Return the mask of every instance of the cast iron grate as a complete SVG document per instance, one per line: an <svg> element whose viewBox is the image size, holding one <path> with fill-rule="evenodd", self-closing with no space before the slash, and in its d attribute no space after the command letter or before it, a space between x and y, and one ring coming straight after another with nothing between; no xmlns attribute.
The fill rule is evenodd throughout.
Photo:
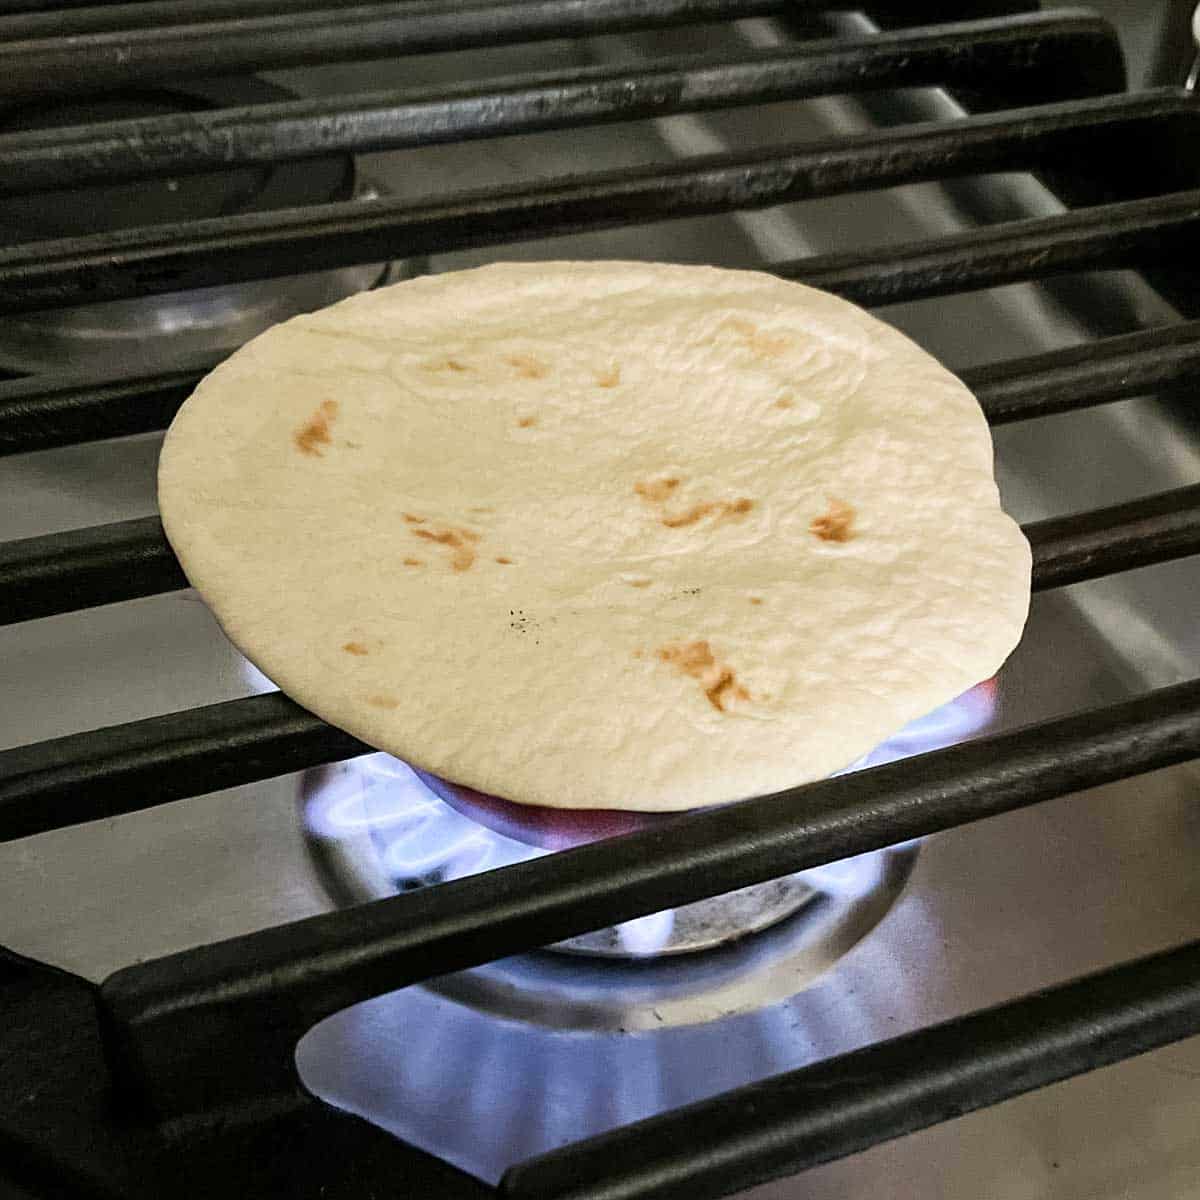
<svg viewBox="0 0 1200 1200"><path fill-rule="evenodd" d="M302 260L312 270L995 171L1044 171L1084 205L1057 216L1004 224L917 244L764 265L872 305L1087 270L1168 267L1197 245L1200 191L1180 147L1195 140L1200 109L1182 92L1127 94L1113 33L1098 19L1074 12L982 20L741 54L532 76L434 93L382 93L0 137L3 194L360 150L408 147L857 90L936 84L1002 97L1004 108L966 119L411 203L383 198L0 248L0 309L8 313L273 276ZM0 1148L15 1177L62 1196L234 1195L493 1195L493 1189L304 1094L292 1065L296 1040L321 1017L376 994L648 913L1200 755L1200 679L1114 705L719 810L681 816L670 825L123 969L99 986L0 951ZM1200 943L1193 944L791 1073L514 1166L499 1190L516 1198L718 1197L1200 1031ZM832 8L774 0L535 0L350 4L336 0L197 0L187 5L5 0L0 6L0 97L25 100L205 74ZM9 840L354 756L366 748L276 694L210 706L0 752L0 837ZM10 623L185 587L185 582L154 517L0 545L0 620ZM1200 320L967 372L993 424L1107 402L1200 377ZM0 385L0 452L9 454L164 428L199 376L195 370L128 379L37 378ZM1030 526L1037 588L1050 588L1200 552L1200 485ZM1102 164L1120 159L1131 183L1104 179Z"/></svg>

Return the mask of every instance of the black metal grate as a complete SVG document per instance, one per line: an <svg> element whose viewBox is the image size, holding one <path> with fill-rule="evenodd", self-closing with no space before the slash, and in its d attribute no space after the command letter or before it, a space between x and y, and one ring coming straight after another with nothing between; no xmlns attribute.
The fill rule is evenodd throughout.
<svg viewBox="0 0 1200 1200"><path fill-rule="evenodd" d="M662 167L577 176L557 182L471 193L423 204L394 200L340 202L307 209L241 215L37 243L0 250L0 313L200 288L285 273L300 261L313 270L680 218L767 207L800 200L979 173L1087 163L1105 155L1128 152L1134 173L1146 158L1144 148L1158 129L1180 125L1178 139L1186 140L1198 115L1192 103L1174 94L1151 93L1053 104L973 118L961 123L910 126L882 133L738 154L712 155ZM1154 241L1142 251L1172 253L1195 227L1185 222L1200 211L1200 192L1156 197L1142 219ZM1023 275L1034 276L1069 269L1070 261L1042 263L1038 253L1026 253ZM1118 211L1113 234L1129 259L1137 252L1137 237L1122 227ZM1155 236L1157 223L1172 214L1183 228ZM1096 251L1074 265L1113 265ZM1064 232L1086 217L1064 216Z"/></svg>
<svg viewBox="0 0 1200 1200"><path fill-rule="evenodd" d="M906 246L766 266L872 305L1104 267L1154 269L1196 248L1200 179L1179 174L1200 110L1181 93L1126 94L1113 33L1099 20L1077 14L978 21L749 54L531 77L440 93L370 95L0 137L0 194L367 149L406 147L855 90L934 84L995 91L1029 107L936 124L414 203L333 204L0 249L0 310L9 313L285 274L298 259L316 269L995 171L1050 171L1105 203ZM292 1060L296 1040L319 1019L358 1000L603 926L1200 755L1200 679L1114 705L712 812L682 816L659 828L120 970L100 987L0 952L0 1147L19 1174L61 1194L342 1196L398 1194L486 1197L494 1190L301 1092ZM714 1198L1200 1031L1200 942L657 1117L513 1168L500 1188L514 1198ZM188 5L0 2L0 97L86 92L169 77L770 14L795 7L783 0L530 0L505 3L342 3L205 0ZM268 694L0 752L0 841L93 820L356 755L367 748L278 695ZM155 518L0 545L0 622L20 621L186 586ZM1200 377L1200 321L966 372L994 425L1106 402ZM0 386L0 454L164 428L199 376L194 370L137 379L36 378ZM1050 588L1200 552L1200 485L1030 526L1037 588ZM1097 179L1112 157L1139 181L1136 196Z"/></svg>

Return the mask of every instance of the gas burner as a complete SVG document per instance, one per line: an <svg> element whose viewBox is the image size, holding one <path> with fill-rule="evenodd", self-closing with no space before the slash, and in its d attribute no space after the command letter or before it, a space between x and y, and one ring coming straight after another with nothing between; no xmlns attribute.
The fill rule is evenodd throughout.
<svg viewBox="0 0 1200 1200"><path fill-rule="evenodd" d="M444 978L427 985L475 1008L558 1028L631 1030L700 1023L762 1007L795 994L822 973L872 929L898 899L917 856L918 846L910 842L573 938L542 950ZM564 812L518 806L421 774L389 755L375 754L350 762L311 770L302 777L300 804L306 840L323 883L336 904L353 904L469 876L589 841L670 821L670 816L621 812ZM989 681L910 726L849 769L856 769L961 741L987 724L994 710L994 687Z"/></svg>
<svg viewBox="0 0 1200 1200"><path fill-rule="evenodd" d="M443 882L537 857L554 850L658 824L670 817L622 812L562 812L514 805L415 771L387 755L375 755L344 766L317 769L306 774L305 826L328 887L340 902L355 902ZM810 903L818 894L798 876L768 882L566 940L548 947L548 952L638 961L708 951L774 926Z"/></svg>
<svg viewBox="0 0 1200 1200"><path fill-rule="evenodd" d="M389 272L388 266L376 264L7 317L0 332L0 369L20 373L77 371L100 377L122 377L209 361L222 351L231 351L271 325L378 284ZM355 198L366 201L379 193L359 179L354 158L333 154L320 159L140 181L0 199L0 245L70 237L233 214L298 207ZM176 87L81 98L10 108L0 113L0 133L164 116L218 107L257 105L295 98L293 93L259 77L184 83Z"/></svg>
<svg viewBox="0 0 1200 1200"><path fill-rule="evenodd" d="M546 948L423 984L471 1008L557 1029L625 1031L700 1024L786 999L815 979L877 924L899 895L916 859L917 845L903 845L666 912L652 914ZM301 805L306 840L321 879L335 903L349 905L464 877L550 852L492 831L439 799L406 764L381 754L306 772L302 778Z"/></svg>
<svg viewBox="0 0 1200 1200"><path fill-rule="evenodd" d="M767 882L573 938L548 948L554 951L610 958L637 959L693 953L712 949L762 931L796 913L814 898L815 892L796 876ZM670 820L670 815L613 810L570 810L520 805L416 771L415 775L431 792L462 817L484 827L492 836L539 851L558 850L625 833L654 827Z"/></svg>

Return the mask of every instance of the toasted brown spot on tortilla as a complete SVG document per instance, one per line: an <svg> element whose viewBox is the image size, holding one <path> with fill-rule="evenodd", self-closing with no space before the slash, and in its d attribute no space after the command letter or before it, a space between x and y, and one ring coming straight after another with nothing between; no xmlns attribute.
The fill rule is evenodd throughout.
<svg viewBox="0 0 1200 1200"><path fill-rule="evenodd" d="M722 712L726 711L724 703L727 696L744 701L751 699L750 693L745 687L737 683L734 673L727 668L722 670L716 681L705 691L706 697L717 710Z"/></svg>
<svg viewBox="0 0 1200 1200"><path fill-rule="evenodd" d="M686 674L698 678L715 665L715 660L708 640L685 643L673 643L663 647L658 652L659 658L675 666Z"/></svg>
<svg viewBox="0 0 1200 1200"><path fill-rule="evenodd" d="M813 519L809 527L810 531L821 540L842 543L849 541L854 536L853 525L855 517L855 511L850 505L830 497L827 512Z"/></svg>
<svg viewBox="0 0 1200 1200"><path fill-rule="evenodd" d="M466 372L471 369L456 358L447 358L424 364L422 369L433 372L449 371L459 373Z"/></svg>
<svg viewBox="0 0 1200 1200"><path fill-rule="evenodd" d="M761 597L753 596L749 598L749 603L753 605L760 605L764 602Z"/></svg>
<svg viewBox="0 0 1200 1200"><path fill-rule="evenodd" d="M614 365L604 370L595 372L595 381L597 386L601 388L613 388L619 384L621 376L620 367L616 365Z"/></svg>
<svg viewBox="0 0 1200 1200"><path fill-rule="evenodd" d="M719 711L724 711L724 703L723 698L726 691L735 686L735 680L732 672L727 668L721 671L716 681L705 689L705 694L710 703Z"/></svg>
<svg viewBox="0 0 1200 1200"><path fill-rule="evenodd" d="M524 354L513 354L505 357L505 361L517 371L518 375L524 378L537 379L544 378L549 372L549 366L535 356Z"/></svg>
<svg viewBox="0 0 1200 1200"><path fill-rule="evenodd" d="M405 522L412 524L425 524L426 518L406 512L402 514L402 515Z"/></svg>
<svg viewBox="0 0 1200 1200"><path fill-rule="evenodd" d="M393 710L400 706L397 698L385 695L371 695L366 698L368 704L378 708L389 710Z"/></svg>
<svg viewBox="0 0 1200 1200"><path fill-rule="evenodd" d="M443 545L454 547L462 546L464 540L462 531L454 530L446 530L438 531L419 529L413 531L414 535L423 539Z"/></svg>
<svg viewBox="0 0 1200 1200"><path fill-rule="evenodd" d="M509 558L504 556L497 556L494 561L499 564L506 565L512 565L513 561Z"/></svg>
<svg viewBox="0 0 1200 1200"><path fill-rule="evenodd" d="M521 418L518 422L518 426L522 428L528 428L537 424L537 418L533 416L528 416Z"/></svg>
<svg viewBox="0 0 1200 1200"><path fill-rule="evenodd" d="M705 640L698 641L671 643L658 650L658 657L687 675L699 681L710 704L720 712L725 712L725 700L730 691L736 699L749 700L751 695L738 682L734 671L716 660L709 642Z"/></svg>
<svg viewBox="0 0 1200 1200"><path fill-rule="evenodd" d="M742 318L730 318L724 323L739 335L747 348L760 357L776 357L784 353L793 340L785 335L773 335L761 332L755 324Z"/></svg>
<svg viewBox="0 0 1200 1200"><path fill-rule="evenodd" d="M794 406L794 402L792 398L784 396L786 397L781 397L775 401L775 407L781 409L788 409Z"/></svg>
<svg viewBox="0 0 1200 1200"><path fill-rule="evenodd" d="M644 588L650 586L652 580L648 578L641 578L628 581L629 585L635 588Z"/></svg>
<svg viewBox="0 0 1200 1200"><path fill-rule="evenodd" d="M450 564L453 570L460 572L468 569L473 565L476 555L470 543L478 541L479 535L464 529L446 529L442 530L414 529L412 534L425 540L448 547L451 551Z"/></svg>
<svg viewBox="0 0 1200 1200"><path fill-rule="evenodd" d="M343 644L342 649L347 653L357 656L365 656L369 654L368 648L363 643L352 641Z"/></svg>
<svg viewBox="0 0 1200 1200"><path fill-rule="evenodd" d="M785 336L772 336L765 334L760 334L749 340L748 345L753 352L761 357L777 357L785 353L791 344L791 339Z"/></svg>
<svg viewBox="0 0 1200 1200"><path fill-rule="evenodd" d="M680 483L680 479L676 477L668 477L661 479L635 483L633 491L649 503L662 503Z"/></svg>
<svg viewBox="0 0 1200 1200"><path fill-rule="evenodd" d="M299 451L310 456L322 456L321 446L331 444L330 428L339 408L337 401L327 400L321 403L317 411L294 435L294 442Z"/></svg>
<svg viewBox="0 0 1200 1200"><path fill-rule="evenodd" d="M712 513L716 506L716 502L700 502L681 513L673 516L664 516L661 523L669 528L677 528L687 526L695 523Z"/></svg>
<svg viewBox="0 0 1200 1200"><path fill-rule="evenodd" d="M418 567L424 565L423 560L406 556L403 561L403 565L411 567Z"/></svg>
<svg viewBox="0 0 1200 1200"><path fill-rule="evenodd" d="M735 501L710 501L700 502L681 513L673 515L664 515L661 519L663 525L669 528L678 528L691 525L715 513L720 518L740 518L753 509L755 503L752 499L743 497Z"/></svg>

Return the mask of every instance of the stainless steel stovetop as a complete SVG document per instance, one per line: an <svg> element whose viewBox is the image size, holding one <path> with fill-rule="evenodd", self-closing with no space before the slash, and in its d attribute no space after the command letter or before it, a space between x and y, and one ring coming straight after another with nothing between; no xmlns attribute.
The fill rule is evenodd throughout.
<svg viewBox="0 0 1200 1200"><path fill-rule="evenodd" d="M565 1013L554 988L507 1008L480 987L415 988L354 1007L317 1026L299 1047L298 1066L312 1090L493 1181L510 1162L623 1122L1200 936L1200 773L1180 767L954 830L923 843L906 884L855 944L833 946L817 970L781 955L760 992L697 976L689 1002L662 1005L663 1019L622 1018L618 999L603 1020ZM121 965L328 909L332 902L304 838L299 806L312 778L292 776L0 847L0 942L97 980ZM902 1139L752 1193L761 1200L885 1196L1164 1200L1200 1192L1200 1040L1194 1039ZM269 686L232 650L195 594L181 592L0 629L7 702L0 714L0 748L244 695ZM1194 676L1200 664L1196 561L1184 560L1036 596L1025 640L999 677L991 730L1017 726ZM987 211L1054 212L1057 203L1028 178L1004 177L953 193L931 184L774 210L525 244L503 257L637 257L741 265L952 231ZM568 171L622 166L685 153L868 127L872 118L851 101L832 100L369 157L363 172L385 189L414 196ZM999 476L1009 512L1026 522L1200 481L1200 439L1167 408L1148 398L998 429ZM1084 341L1097 314L1131 328L1172 319L1159 300L1135 280L1113 275L1093 280L1090 311L1068 310L1049 291L1027 284L881 311L953 369ZM17 538L153 513L157 435L27 455L0 462L0 538ZM588 58L602 61L698 48L693 31L426 58L371 69L370 87L445 81L448 71L480 78ZM338 66L271 77L307 92L363 87L362 68ZM768 45L777 34L769 21L739 23L738 37ZM468 252L414 266L443 271L493 258ZM953 102L927 91L902 101L946 116ZM603 990L602 966L559 961L558 975L575 969Z"/></svg>

